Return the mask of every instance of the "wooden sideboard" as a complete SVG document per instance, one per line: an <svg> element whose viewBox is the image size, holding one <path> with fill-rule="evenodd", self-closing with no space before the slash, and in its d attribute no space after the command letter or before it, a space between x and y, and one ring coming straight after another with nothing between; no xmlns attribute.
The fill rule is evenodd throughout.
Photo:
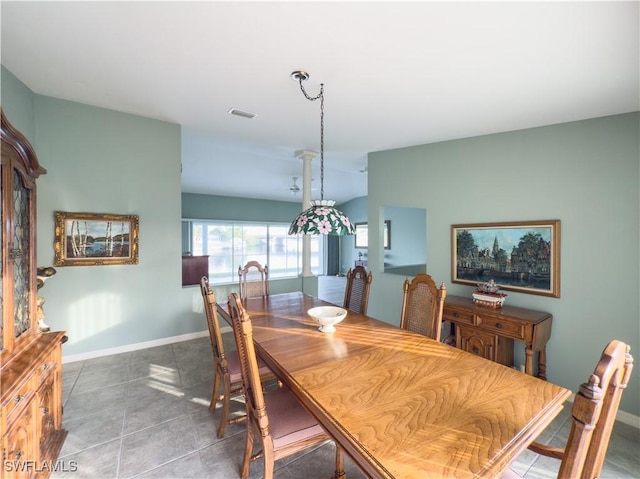
<svg viewBox="0 0 640 479"><path fill-rule="evenodd" d="M525 343L525 373L534 375L533 354L538 352L537 363L537 376L542 379L546 379L546 345L551 335L552 315L548 313L510 306L495 309L477 306L471 298L448 295L444 303L443 320L451 322L455 326L456 346L467 351L508 366L513 366L513 341L517 340Z"/></svg>

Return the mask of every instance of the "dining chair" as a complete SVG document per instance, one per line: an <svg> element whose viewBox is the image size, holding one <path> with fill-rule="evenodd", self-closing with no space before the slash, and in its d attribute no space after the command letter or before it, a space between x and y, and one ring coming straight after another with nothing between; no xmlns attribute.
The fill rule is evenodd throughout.
<svg viewBox="0 0 640 479"><path fill-rule="evenodd" d="M314 417L303 406L289 388L285 386L264 395L259 380L251 319L244 309L242 301L236 292L228 296L228 306L241 364L241 373L244 385L246 410L248 418L245 445L241 475L242 479L246 479L249 475L251 461L264 458L264 479L273 479L275 461L330 440L329 436ZM346 479L341 448L336 445L336 461L333 479ZM262 450L253 455L253 443L256 435L260 438Z"/></svg>
<svg viewBox="0 0 640 479"><path fill-rule="evenodd" d="M582 384L575 396L572 409L572 423L567 442L564 448L558 448L536 442L530 444L529 449L535 453L561 460L560 467L557 477L561 479L593 479L600 476L622 394L629 381L633 365L633 359L630 353L630 346L618 340L611 340L604 350L593 374L589 377L588 382ZM521 478L512 469L508 469L502 477L506 479Z"/></svg>
<svg viewBox="0 0 640 479"><path fill-rule="evenodd" d="M363 266L357 266L347 272L347 279L343 307L346 309L365 315L367 311L369 291L373 277L371 271L367 272Z"/></svg>
<svg viewBox="0 0 640 479"><path fill-rule="evenodd" d="M243 301L250 297L265 297L269 296L268 265L262 265L257 261L247 261L244 267L240 266L238 267L240 297Z"/></svg>
<svg viewBox="0 0 640 479"><path fill-rule="evenodd" d="M219 438L224 437L226 425L234 424L246 420L246 415L229 418L230 401L232 397L243 395L243 389L240 361L236 350L225 351L216 305L216 299L207 277L203 276L200 281L200 286L213 354L215 370L215 376L211 400L209 408L210 412L214 413L218 402L222 400L222 413L217 434ZM258 367L258 373L262 381L272 380L276 376L261 360ZM222 384L222 394L218 395L219 388Z"/></svg>
<svg viewBox="0 0 640 479"><path fill-rule="evenodd" d="M422 334L440 342L441 335L443 308L446 295L446 288L443 282L439 289L430 275L426 274L418 274L410 281L406 279L403 286L403 296L400 327L404 329Z"/></svg>

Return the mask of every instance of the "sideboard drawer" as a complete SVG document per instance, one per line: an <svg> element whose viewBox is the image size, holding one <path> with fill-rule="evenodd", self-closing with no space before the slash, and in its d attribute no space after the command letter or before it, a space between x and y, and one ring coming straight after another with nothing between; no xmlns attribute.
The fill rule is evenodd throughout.
<svg viewBox="0 0 640 479"><path fill-rule="evenodd" d="M465 324L476 326L476 318L473 313L462 310L450 308L447 308L446 303L443 310L443 320L448 321L452 321L456 323Z"/></svg>
<svg viewBox="0 0 640 479"><path fill-rule="evenodd" d="M524 339L524 326L521 322L510 320L506 318L498 318L478 315L478 324L482 329L500 334L504 336L512 337L516 339Z"/></svg>

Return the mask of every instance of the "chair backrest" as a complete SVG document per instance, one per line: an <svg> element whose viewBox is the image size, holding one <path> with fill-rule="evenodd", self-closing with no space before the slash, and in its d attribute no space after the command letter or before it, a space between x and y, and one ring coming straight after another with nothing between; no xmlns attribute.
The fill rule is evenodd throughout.
<svg viewBox="0 0 640 479"><path fill-rule="evenodd" d="M588 382L581 385L575 396L572 409L572 426L564 452L558 477L564 479L581 477L591 479L599 477L603 464L622 394L629 381L633 365L633 359L628 345L618 340L613 340L606 346L598 363Z"/></svg>
<svg viewBox="0 0 640 479"><path fill-rule="evenodd" d="M366 269L362 266L357 266L347 272L347 280L343 307L349 310L357 312L361 314L366 314L368 303L369 290L373 278L371 272L367 273Z"/></svg>
<svg viewBox="0 0 640 479"><path fill-rule="evenodd" d="M417 274L410 283L406 278L403 287L403 297L400 327L407 330L419 333L440 341L442 324L442 316L444 303L446 295L446 288L443 282L439 290L435 282L429 274Z"/></svg>
<svg viewBox="0 0 640 479"><path fill-rule="evenodd" d="M265 297L269 296L268 267L267 265L262 266L258 261L250 261L245 264L244 268L240 265L238 269L239 281L240 297L243 302L246 298L255 297Z"/></svg>
<svg viewBox="0 0 640 479"><path fill-rule="evenodd" d="M248 417L259 429L259 435L263 441L272 441L259 372L253 339L253 333L251 320L243 306L241 299L237 293L232 293L228 298L228 308L230 314L240 362Z"/></svg>
<svg viewBox="0 0 640 479"><path fill-rule="evenodd" d="M214 359L222 367L223 371L227 371L227 361L225 353L216 305L216 298L214 293L209 284L207 276L203 276L200 281L200 287L203 299L205 312Z"/></svg>

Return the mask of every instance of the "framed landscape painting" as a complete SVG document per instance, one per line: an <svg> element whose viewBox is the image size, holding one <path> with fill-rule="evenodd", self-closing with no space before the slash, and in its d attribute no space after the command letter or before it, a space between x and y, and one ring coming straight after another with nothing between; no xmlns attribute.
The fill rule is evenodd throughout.
<svg viewBox="0 0 640 479"><path fill-rule="evenodd" d="M452 225L452 282L473 285L486 282L492 279L499 285L501 289L560 298L560 220L546 220L544 221L532 221Z"/></svg>
<svg viewBox="0 0 640 479"><path fill-rule="evenodd" d="M138 237L139 219L137 215L125 215L59 212L55 212L55 221L54 266L65 266L110 265L125 264L129 265L138 263Z"/></svg>

